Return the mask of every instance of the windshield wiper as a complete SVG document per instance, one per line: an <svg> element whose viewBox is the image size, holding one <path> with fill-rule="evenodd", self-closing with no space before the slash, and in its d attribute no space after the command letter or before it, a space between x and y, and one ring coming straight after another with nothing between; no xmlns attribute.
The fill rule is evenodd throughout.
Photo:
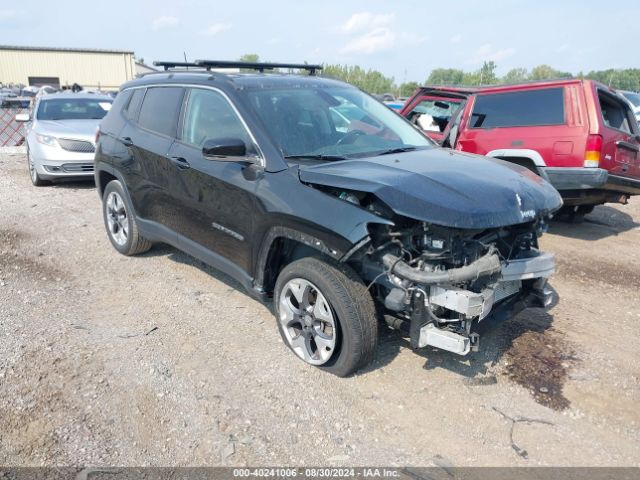
<svg viewBox="0 0 640 480"><path fill-rule="evenodd" d="M417 150L418 148L419 147L411 146L407 146L405 147L399 147L382 151L375 154L376 156L392 154L407 152Z"/></svg>
<svg viewBox="0 0 640 480"><path fill-rule="evenodd" d="M288 155L283 158L288 159L303 159L324 160L330 161L341 160L345 160L347 157L336 155L312 154L308 154L304 155Z"/></svg>

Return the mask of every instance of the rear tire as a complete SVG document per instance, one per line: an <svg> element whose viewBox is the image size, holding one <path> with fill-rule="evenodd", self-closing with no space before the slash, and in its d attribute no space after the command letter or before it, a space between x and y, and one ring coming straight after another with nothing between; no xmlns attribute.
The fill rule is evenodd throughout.
<svg viewBox="0 0 640 480"><path fill-rule="evenodd" d="M274 303L279 331L286 345L302 360L340 377L345 377L366 366L373 360L378 340L378 322L374 301L360 278L350 267L325 259L314 257L306 257L291 263L282 270L276 282ZM296 301L306 296L308 300Z"/></svg>
<svg viewBox="0 0 640 480"><path fill-rule="evenodd" d="M592 213L594 210L596 205L583 205L581 206L580 207L579 212L585 215Z"/></svg>
<svg viewBox="0 0 640 480"><path fill-rule="evenodd" d="M595 205L578 205L574 206L563 206L560 211L558 215L559 218L564 220L568 223L579 224L583 223L586 215L594 211Z"/></svg>
<svg viewBox="0 0 640 480"><path fill-rule="evenodd" d="M107 184L103 194L103 218L109 239L116 250L121 253L128 256L139 254L147 251L152 247L152 242L144 238L139 232L139 228L132 208L122 185L118 180L113 180Z"/></svg>

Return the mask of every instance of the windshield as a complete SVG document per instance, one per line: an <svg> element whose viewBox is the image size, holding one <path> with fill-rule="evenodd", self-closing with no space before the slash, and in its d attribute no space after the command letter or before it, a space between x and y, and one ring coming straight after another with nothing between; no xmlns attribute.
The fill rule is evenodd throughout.
<svg viewBox="0 0 640 480"><path fill-rule="evenodd" d="M398 149L407 150L426 148L434 144L401 117L371 97L354 88L337 87L333 88L302 88L253 90L248 93L250 103L272 138L281 149L284 157L324 157L336 159L380 154Z"/></svg>
<svg viewBox="0 0 640 480"><path fill-rule="evenodd" d="M631 92L624 92L623 95L636 107L640 107L640 94Z"/></svg>
<svg viewBox="0 0 640 480"><path fill-rule="evenodd" d="M102 119L107 113L111 107L112 100L104 99L76 98L78 99L70 98L72 99L54 99L42 100L39 105L37 116L37 120L60 120L83 119Z"/></svg>

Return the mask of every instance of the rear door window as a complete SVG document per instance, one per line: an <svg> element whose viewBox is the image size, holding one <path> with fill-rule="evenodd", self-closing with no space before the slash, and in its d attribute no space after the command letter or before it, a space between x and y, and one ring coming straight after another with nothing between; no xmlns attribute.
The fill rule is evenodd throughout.
<svg viewBox="0 0 640 480"><path fill-rule="evenodd" d="M144 97L138 118L138 124L143 128L171 137L176 137L178 120L184 94L184 89L180 87L153 87L148 89Z"/></svg>
<svg viewBox="0 0 640 480"><path fill-rule="evenodd" d="M564 91L562 87L544 89L481 95L477 96L471 116L471 128L482 128L539 126L564 124Z"/></svg>

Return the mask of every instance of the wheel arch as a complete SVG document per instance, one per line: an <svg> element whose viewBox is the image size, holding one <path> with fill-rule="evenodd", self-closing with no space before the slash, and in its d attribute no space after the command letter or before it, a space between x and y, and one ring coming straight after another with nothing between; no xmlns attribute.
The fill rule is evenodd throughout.
<svg viewBox="0 0 640 480"><path fill-rule="evenodd" d="M513 163L527 168L538 175L543 176L543 168L546 167L546 163L541 154L535 150L529 149L497 149L488 152L485 156L499 159Z"/></svg>
<svg viewBox="0 0 640 480"><path fill-rule="evenodd" d="M122 174L117 170L110 166L102 167L98 169L94 173L97 192L102 200L104 190L109 183L114 180L118 180L122 184L125 196L129 203L132 214L137 215L135 207L133 204L126 182Z"/></svg>
<svg viewBox="0 0 640 480"><path fill-rule="evenodd" d="M344 239L335 239L335 241L326 241L319 238L315 235L287 227L277 226L270 229L264 238L257 256L254 283L254 288L265 293L270 296L272 292L279 274L287 264L304 257L317 256L323 256L338 262L345 262L353 250L353 246ZM355 246L362 245L359 241Z"/></svg>
<svg viewBox="0 0 640 480"><path fill-rule="evenodd" d="M97 171L96 180L96 186L98 194L102 198L105 189L109 182L116 180L120 180L116 176L111 173L104 170Z"/></svg>

